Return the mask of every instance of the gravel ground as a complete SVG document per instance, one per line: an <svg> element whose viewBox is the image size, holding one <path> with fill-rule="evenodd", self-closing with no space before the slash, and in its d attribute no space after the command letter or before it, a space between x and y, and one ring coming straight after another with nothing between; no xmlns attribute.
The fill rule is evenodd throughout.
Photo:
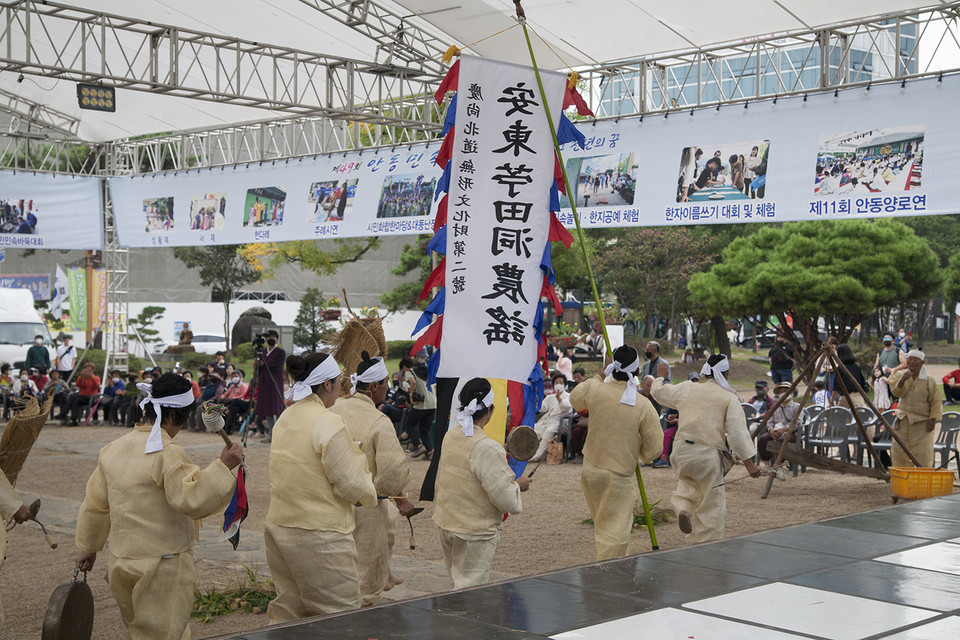
<svg viewBox="0 0 960 640"><path fill-rule="evenodd" d="M34 523L19 526L8 534L7 558L0 573L0 587L5 613L4 638L39 638L45 604L56 585L72 578L76 508L83 496L86 479L95 467L98 448L125 432L117 427L64 428L50 423L44 429L19 478L17 488L25 499L43 498L40 520L49 526L60 547L51 551ZM542 466L524 497L524 513L508 518L492 570L504 577L524 575L593 561L594 553L592 526L580 523L589 516L579 485L579 465ZM880 481L811 470L794 479L775 483L769 499L761 500L762 481L746 480L729 486L726 535L732 537L867 510L891 504L889 487ZM404 528L397 535L396 564L412 572L422 566L431 577L417 593L396 589L394 597L407 597L428 591L443 591L453 586L443 574L437 529L431 520L433 503L421 503L427 509L414 520L418 548L409 551ZM268 446L251 444L246 454L250 472L248 488L252 510L244 525L244 541L259 542L268 503ZM197 552L197 573L201 588L228 588L240 582L244 571L225 542L212 553L200 547ZM103 640L124 638L124 630L104 577L105 566L101 560L89 577L96 605L94 637ZM191 624L194 637L208 637L266 625L265 615L231 614L204 625ZM177 440L198 464L204 465L220 453L219 438L205 433L179 433ZM674 471L649 468L643 474L649 500L668 506L676 481ZM671 549L687 545L674 521L656 528L660 549ZM632 535L630 554L649 552L651 542L644 528ZM428 465L422 460L412 460L411 494L416 495ZM204 538L213 535L218 524L213 518L206 523ZM255 565L261 579L270 575L265 563ZM729 480L744 475L743 467L732 470Z"/></svg>

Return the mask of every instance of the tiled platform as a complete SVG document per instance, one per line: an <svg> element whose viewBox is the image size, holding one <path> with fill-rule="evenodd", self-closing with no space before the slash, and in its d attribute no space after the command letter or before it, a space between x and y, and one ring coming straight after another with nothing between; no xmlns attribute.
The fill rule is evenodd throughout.
<svg viewBox="0 0 960 640"><path fill-rule="evenodd" d="M867 513L709 544L568 569L462 591L411 600L357 612L242 633L235 640L293 640L323 638L350 640L417 638L498 640L502 639L553 638L565 640L625 640L643 637L661 640L857 639L940 640L960 637L960 495L910 503Z"/></svg>

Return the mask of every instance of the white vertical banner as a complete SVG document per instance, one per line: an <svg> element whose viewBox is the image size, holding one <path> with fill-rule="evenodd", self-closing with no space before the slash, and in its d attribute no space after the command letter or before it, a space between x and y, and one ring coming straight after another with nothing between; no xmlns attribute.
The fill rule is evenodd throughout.
<svg viewBox="0 0 960 640"><path fill-rule="evenodd" d="M553 139L543 105L546 98L556 128L560 115L567 76L553 72L541 72L545 95L541 95L533 68L466 56L460 62L453 148L450 163L446 234L445 307L438 377L468 377L480 376L526 382L536 362L538 347L534 326L544 276L540 268L548 238L550 222L550 189L554 179L555 156Z"/></svg>

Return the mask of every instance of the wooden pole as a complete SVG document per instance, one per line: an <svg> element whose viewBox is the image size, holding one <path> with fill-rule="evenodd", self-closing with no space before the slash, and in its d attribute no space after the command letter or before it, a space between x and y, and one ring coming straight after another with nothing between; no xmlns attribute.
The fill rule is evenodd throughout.
<svg viewBox="0 0 960 640"><path fill-rule="evenodd" d="M568 195L587 274L589 279L608 356L612 359L612 350L609 336L607 330L601 302L594 275L586 250L582 230L576 208L575 201L563 160L554 124L544 91L542 82L523 13L518 0L514 0L518 10L518 18L521 24L543 103L544 109L553 140L565 187ZM638 463L635 470L647 527L653 550L659 549L651 513Z"/></svg>
<svg viewBox="0 0 960 640"><path fill-rule="evenodd" d="M814 388L812 384L808 384L805 392L800 404L800 408L794 415L783 441L788 443L792 435L795 431L797 422ZM810 360L816 364L813 370L818 370L826 357L826 351L828 347L824 346L816 360ZM760 499L766 499L771 490L775 476L769 476L763 492ZM784 459L784 453L785 447L781 447L778 452L776 461L774 466L781 464ZM804 372L811 370L811 365L809 362Z"/></svg>
<svg viewBox="0 0 960 640"><path fill-rule="evenodd" d="M856 424L867 447L869 453L876 462L878 468L885 471L885 468L873 446L860 417L856 410L856 405L854 403L845 383L843 375L837 375L836 379L840 386L841 391L847 401ZM865 402L869 400L867 394L849 372L845 365L837 358L835 352L828 355L835 372L844 372L848 375L853 387L863 398Z"/></svg>

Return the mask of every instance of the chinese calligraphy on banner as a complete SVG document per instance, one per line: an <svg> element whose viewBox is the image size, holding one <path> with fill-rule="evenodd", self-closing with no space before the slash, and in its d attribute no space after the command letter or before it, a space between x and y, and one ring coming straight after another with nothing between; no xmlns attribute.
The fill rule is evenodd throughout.
<svg viewBox="0 0 960 640"><path fill-rule="evenodd" d="M481 376L527 382L537 358L538 344L534 324L544 275L540 267L547 245L550 222L550 192L554 179L555 151L544 108L545 98L558 125L566 77L558 73L541 73L546 96L541 95L533 69L466 56L461 59L448 184L445 270L446 300L438 377L468 377Z"/></svg>

